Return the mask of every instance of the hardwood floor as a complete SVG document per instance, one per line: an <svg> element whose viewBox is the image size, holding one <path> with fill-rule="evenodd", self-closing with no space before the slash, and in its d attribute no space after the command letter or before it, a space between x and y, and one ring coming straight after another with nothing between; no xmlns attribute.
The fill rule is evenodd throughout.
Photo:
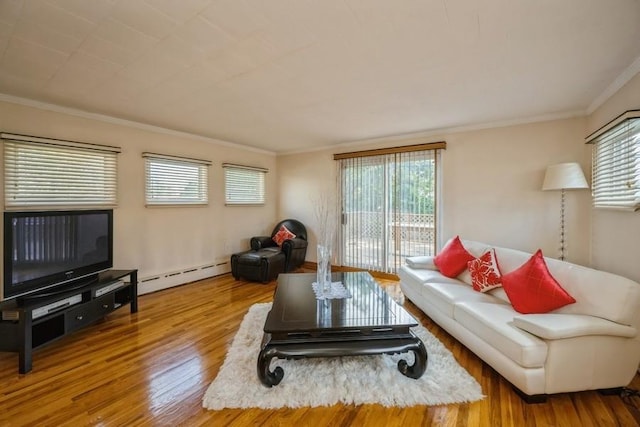
<svg viewBox="0 0 640 427"><path fill-rule="evenodd" d="M334 426L363 425L558 426L640 426L640 398L634 397L627 401L618 396L603 396L595 391L551 396L545 404L526 405L513 391L510 385L493 370L427 318L409 301L404 306L450 349L461 365L480 382L486 398L476 403L431 407L389 408L373 405L271 410L238 410L206 411L201 406L202 396L222 365L226 352L247 309L254 303L271 301L276 282L267 285L233 280L230 274L139 297L139 313L131 315L126 308L112 313L103 321L35 351L32 372L26 375L17 374L17 354L0 352L0 426L79 426L83 425L122 426L274 425L281 426L329 425ZM377 279L397 300L403 299L397 282ZM637 375L630 387L640 388L640 380Z"/></svg>

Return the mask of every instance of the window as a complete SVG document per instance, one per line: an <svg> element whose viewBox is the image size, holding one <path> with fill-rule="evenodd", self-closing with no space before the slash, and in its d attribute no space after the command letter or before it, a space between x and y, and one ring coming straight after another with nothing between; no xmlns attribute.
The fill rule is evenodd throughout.
<svg viewBox="0 0 640 427"><path fill-rule="evenodd" d="M340 233L341 248L340 263L345 266L360 268L388 273L396 273L406 256L435 255L437 220L436 216L438 163L440 149L446 148L446 144L442 142L334 155L334 159L339 161L342 222Z"/></svg>
<svg viewBox="0 0 640 427"><path fill-rule="evenodd" d="M147 206L154 205L206 205L208 201L208 167L211 163L209 161L150 153L142 153L145 160L145 197Z"/></svg>
<svg viewBox="0 0 640 427"><path fill-rule="evenodd" d="M223 163L225 182L225 205L263 205L265 202L265 176L268 171L267 169Z"/></svg>
<svg viewBox="0 0 640 427"><path fill-rule="evenodd" d="M3 133L0 136L4 143L5 209L107 206L114 206L117 202L117 154L121 150L117 147L106 146L77 142Z"/></svg>
<svg viewBox="0 0 640 427"><path fill-rule="evenodd" d="M587 142L594 144L592 155L592 191L594 207L634 210L640 209L640 111L628 111L587 138Z"/></svg>

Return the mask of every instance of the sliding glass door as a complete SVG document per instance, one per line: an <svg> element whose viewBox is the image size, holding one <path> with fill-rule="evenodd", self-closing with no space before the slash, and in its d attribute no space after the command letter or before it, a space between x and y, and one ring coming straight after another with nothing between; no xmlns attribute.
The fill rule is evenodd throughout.
<svg viewBox="0 0 640 427"><path fill-rule="evenodd" d="M341 190L342 223L340 239L341 243L341 265L394 274L407 256L432 255L435 250L436 210L437 193L436 186L438 150L421 150L341 159L339 167Z"/></svg>

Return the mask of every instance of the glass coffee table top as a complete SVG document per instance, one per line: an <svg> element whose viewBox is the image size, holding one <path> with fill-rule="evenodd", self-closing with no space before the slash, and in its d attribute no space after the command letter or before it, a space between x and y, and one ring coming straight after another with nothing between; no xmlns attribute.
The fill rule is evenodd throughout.
<svg viewBox="0 0 640 427"><path fill-rule="evenodd" d="M278 278L278 284L272 309L267 318L264 328L266 333L280 333L324 331L338 330L342 331L354 329L371 328L412 327L419 323L401 306L394 301L375 281L368 272L342 272L333 274L333 282L340 281L350 293L352 298L320 300L316 299L311 285L316 279L316 273L281 274Z"/></svg>

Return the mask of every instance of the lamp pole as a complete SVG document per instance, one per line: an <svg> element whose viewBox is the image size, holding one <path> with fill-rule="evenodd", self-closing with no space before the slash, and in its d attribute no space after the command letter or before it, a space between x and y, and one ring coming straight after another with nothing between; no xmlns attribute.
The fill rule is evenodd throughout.
<svg viewBox="0 0 640 427"><path fill-rule="evenodd" d="M580 189L587 189L588 185L581 168L578 163L563 163L554 165L547 167L545 174L542 190L561 190L560 223L560 253L559 260L565 260L565 243L566 239L565 224L565 190Z"/></svg>
<svg viewBox="0 0 640 427"><path fill-rule="evenodd" d="M564 255L565 247L565 192L565 188L561 188L561 193L560 228L560 255L559 259L564 261L565 257Z"/></svg>

